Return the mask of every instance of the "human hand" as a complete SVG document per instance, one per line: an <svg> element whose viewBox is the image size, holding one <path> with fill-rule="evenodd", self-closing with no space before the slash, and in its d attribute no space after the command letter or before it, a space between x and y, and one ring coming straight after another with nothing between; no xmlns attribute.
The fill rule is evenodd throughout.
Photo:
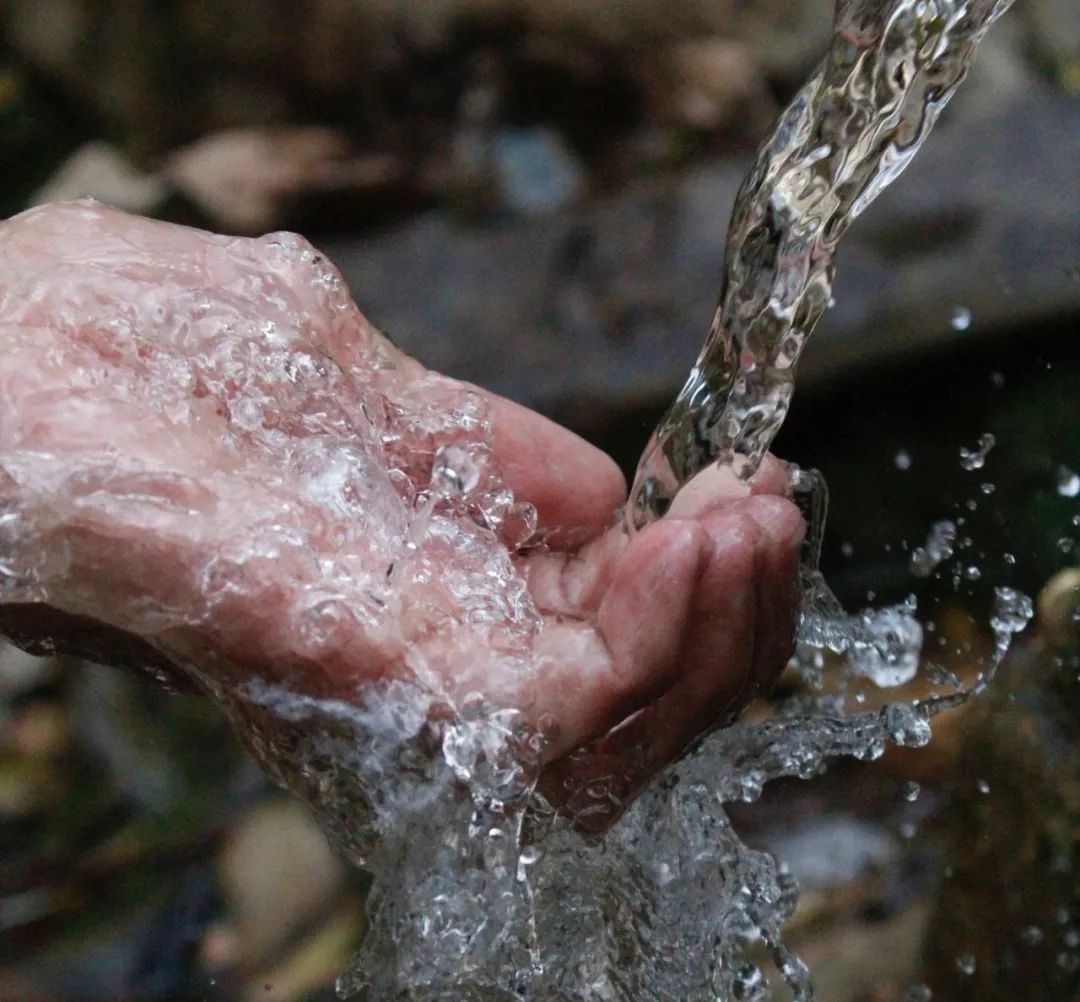
<svg viewBox="0 0 1080 1002"><path fill-rule="evenodd" d="M667 517L631 537L612 515L626 496L623 478L608 457L543 417L474 387L433 374L395 349L357 311L336 272L305 242L291 234L239 240L141 219L87 202L44 207L0 225L0 623L23 641L45 634L98 660L127 660L191 673L211 688L263 678L314 696L350 700L385 678L410 678L436 693L451 711L472 694L520 711L545 733L548 786L573 792L595 776L620 775L621 795L596 809L606 820L633 789L774 679L789 651L797 605L796 569L803 528L779 463L771 459L749 485L712 470L682 494Z"/></svg>

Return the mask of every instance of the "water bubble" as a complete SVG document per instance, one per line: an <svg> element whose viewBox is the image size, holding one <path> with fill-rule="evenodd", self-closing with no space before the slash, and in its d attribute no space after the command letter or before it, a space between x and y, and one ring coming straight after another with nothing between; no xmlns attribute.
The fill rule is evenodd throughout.
<svg viewBox="0 0 1080 1002"><path fill-rule="evenodd" d="M996 388L1001 389L1005 384L1005 375L999 371L995 370L990 373L990 383Z"/></svg>
<svg viewBox="0 0 1080 1002"><path fill-rule="evenodd" d="M912 822L904 822L899 827L899 834L906 840L910 840L914 839L918 832L918 826Z"/></svg>
<svg viewBox="0 0 1080 1002"><path fill-rule="evenodd" d="M1044 933L1041 927L1034 925L1029 925L1020 931L1020 937L1023 943L1030 946L1036 946L1042 943L1044 939Z"/></svg>
<svg viewBox="0 0 1080 1002"><path fill-rule="evenodd" d="M904 799L909 802L913 802L917 800L921 791L921 787L919 783L914 781L910 781L904 784L903 791Z"/></svg>
<svg viewBox="0 0 1080 1002"><path fill-rule="evenodd" d="M905 747L925 747L930 741L933 734L925 712L915 706L903 703L895 703L886 707L883 712L885 726L890 739L896 744Z"/></svg>
<svg viewBox="0 0 1080 1002"><path fill-rule="evenodd" d="M972 321L972 314L971 310L963 306L954 307L951 315L950 324L953 330L960 332L966 331L970 328Z"/></svg>
<svg viewBox="0 0 1080 1002"><path fill-rule="evenodd" d="M854 625L858 633L845 644L853 671L870 679L880 688L889 688L905 684L913 678L917 672L923 637L922 627L914 616L914 602L910 601L901 605L863 612Z"/></svg>
<svg viewBox="0 0 1080 1002"><path fill-rule="evenodd" d="M1056 958L1057 965L1063 970L1070 973L1080 970L1080 957L1075 950L1070 951L1061 951Z"/></svg>
<svg viewBox="0 0 1080 1002"><path fill-rule="evenodd" d="M1068 554L1073 550L1074 544L1074 540L1070 537L1064 536L1057 539L1057 548L1063 553Z"/></svg>
<svg viewBox="0 0 1080 1002"><path fill-rule="evenodd" d="M975 565L969 565L964 572L964 577L970 581L978 581L981 577L981 569Z"/></svg>
<svg viewBox="0 0 1080 1002"><path fill-rule="evenodd" d="M942 520L934 523L923 546L915 548L912 552L909 564L911 572L914 576L922 578L928 577L939 565L953 556L957 532L956 523L948 520Z"/></svg>
<svg viewBox="0 0 1080 1002"><path fill-rule="evenodd" d="M1001 634L1015 634L1024 630L1034 614L1034 605L1031 598L1019 590L1005 586L1000 586L995 589L995 598L991 621L991 625L995 632Z"/></svg>
<svg viewBox="0 0 1080 1002"><path fill-rule="evenodd" d="M990 482L985 482L980 485L981 492L985 495L990 495L994 493L996 489L996 485Z"/></svg>
<svg viewBox="0 0 1080 1002"><path fill-rule="evenodd" d="M907 450L901 449L894 457L894 464L897 469L902 471L906 471L910 469L912 465L912 459L911 455Z"/></svg>
<svg viewBox="0 0 1080 1002"><path fill-rule="evenodd" d="M1016 561L1015 555L1009 552L1005 552L1002 556L1005 563L1010 566L1015 565Z"/></svg>
<svg viewBox="0 0 1080 1002"><path fill-rule="evenodd" d="M1080 475L1065 466L1059 466L1057 473L1057 493L1063 497L1074 498L1080 496Z"/></svg>
<svg viewBox="0 0 1080 1002"><path fill-rule="evenodd" d="M907 988L903 1002L932 1002L933 994L932 990L928 987L922 984L912 984Z"/></svg>
<svg viewBox="0 0 1080 1002"><path fill-rule="evenodd" d="M975 957L969 953L961 953L955 959L955 967L963 974L969 976L975 973L977 966Z"/></svg>
<svg viewBox="0 0 1080 1002"><path fill-rule="evenodd" d="M973 449L960 448L960 464L966 470L971 471L982 469L989 453L996 443L996 437L991 433L984 433L979 437L977 446Z"/></svg>
<svg viewBox="0 0 1080 1002"><path fill-rule="evenodd" d="M851 557L855 551L852 543L844 540L840 545L841 554L845 557Z"/></svg>
<svg viewBox="0 0 1080 1002"><path fill-rule="evenodd" d="M976 781L976 787L979 793L983 795L988 795L991 790L990 784L985 779L980 779Z"/></svg>

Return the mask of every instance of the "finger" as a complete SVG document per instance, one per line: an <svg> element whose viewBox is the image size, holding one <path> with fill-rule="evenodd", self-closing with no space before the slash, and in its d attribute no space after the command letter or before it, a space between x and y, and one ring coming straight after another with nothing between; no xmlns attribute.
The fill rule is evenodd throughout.
<svg viewBox="0 0 1080 1002"><path fill-rule="evenodd" d="M713 555L701 579L692 614L693 625L686 638L684 675L639 725L646 752L644 758L650 772L679 756L704 729L736 711L777 677L789 652L797 605L797 563L804 525L798 511L789 501L773 497L750 498L702 521L713 542Z"/></svg>
<svg viewBox="0 0 1080 1002"><path fill-rule="evenodd" d="M683 635L688 625L702 571L713 549L708 534L697 524L672 520L661 522L635 537L628 545L596 617L596 629L579 622L553 623L538 637L536 651L543 661L532 707L536 720L549 719L559 722L559 733L550 735L549 758L555 758L600 735L669 689L678 676Z"/></svg>
<svg viewBox="0 0 1080 1002"><path fill-rule="evenodd" d="M632 757L638 769L649 775L680 754L709 724L731 710L752 681L759 595L755 585L760 531L756 523L740 512L723 511L707 517L702 524L712 540L712 555L702 575L691 606L691 622L682 647L684 671L677 684L620 734L613 735L612 746L604 751L625 754L637 745L639 752Z"/></svg>
<svg viewBox="0 0 1080 1002"><path fill-rule="evenodd" d="M631 541L631 537L622 526L617 526L573 552L545 549L533 551L520 559L518 566L525 575L533 601L542 614L585 618L597 612L605 595L610 587L618 564Z"/></svg>
<svg viewBox="0 0 1080 1002"><path fill-rule="evenodd" d="M495 456L506 483L520 500L528 501L536 507L540 526L549 545L558 548L572 548L596 536L611 525L616 508L626 499L627 487L621 471L610 457L575 434L533 411L485 391L479 391L487 402Z"/></svg>
<svg viewBox="0 0 1080 1002"><path fill-rule="evenodd" d="M767 455L755 475L748 480L742 479L730 465L713 464L700 472L681 489L672 502L669 515L680 518L698 518L734 502L753 496L768 494L787 496L790 492L786 465L772 455Z"/></svg>
<svg viewBox="0 0 1080 1002"><path fill-rule="evenodd" d="M755 581L758 614L757 618L751 688L747 698L752 698L769 687L780 673L790 653L801 600L798 581L798 568L802 544L806 528L805 523L794 503L775 496L756 496L732 507L756 523L760 531L759 542L755 552Z"/></svg>
<svg viewBox="0 0 1080 1002"><path fill-rule="evenodd" d="M789 650L797 607L797 561L804 526L796 508L785 500L768 497L748 499L702 521L713 542L713 553L701 575L684 647L684 671L666 694L624 722L577 759L558 764L547 783L570 800L568 809L578 817L578 823L591 831L607 827L651 776L682 754L702 733L740 708L778 674Z"/></svg>

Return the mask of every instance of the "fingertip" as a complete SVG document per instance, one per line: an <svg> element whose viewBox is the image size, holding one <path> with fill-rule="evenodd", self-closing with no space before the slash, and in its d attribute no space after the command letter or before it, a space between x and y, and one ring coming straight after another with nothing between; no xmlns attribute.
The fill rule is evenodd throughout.
<svg viewBox="0 0 1080 1002"><path fill-rule="evenodd" d="M772 494L753 495L732 506L733 511L752 521L762 534L762 542L783 550L798 549L805 537L806 525L801 513L795 504L786 498Z"/></svg>
<svg viewBox="0 0 1080 1002"><path fill-rule="evenodd" d="M791 481L788 470L788 464L769 453L764 458L758 470L749 482L752 495L774 495L782 497L791 497Z"/></svg>

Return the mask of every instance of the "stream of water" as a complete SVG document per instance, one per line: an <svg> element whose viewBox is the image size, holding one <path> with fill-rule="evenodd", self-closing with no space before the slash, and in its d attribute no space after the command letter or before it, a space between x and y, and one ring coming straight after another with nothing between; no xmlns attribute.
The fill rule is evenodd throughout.
<svg viewBox="0 0 1080 1002"><path fill-rule="evenodd" d="M392 681L359 704L311 699L262 683L226 695L260 757L283 782L310 800L338 848L372 874L368 934L360 958L339 984L340 994L380 1000L600 1002L767 1000L771 967L802 1002L817 998L809 972L783 942L782 927L798 900L794 882L771 856L746 848L726 817L725 802L754 800L777 777L814 777L836 756L876 759L888 745L922 746L930 740L933 713L970 697L941 673L928 680L929 697L900 699L863 711L848 691L866 679L881 688L905 685L922 672L922 632L913 603L848 615L833 600L812 565L823 525L823 485L811 474L796 474L796 491L809 499L813 523L805 573L806 607L792 669L802 680L796 694L757 719L718 729L650 786L603 839L589 839L535 791L542 738L523 729L519 713L467 700L438 731L429 726L438 695L418 683ZM634 528L662 515L678 490L710 463L725 462L747 477L761 461L787 412L801 349L829 303L837 244L847 227L909 163L966 73L980 38L1011 0L851 0L838 4L833 42L824 62L781 117L743 185L732 217L719 309L690 378L643 456L627 513ZM998 588L992 622L997 651L973 690L984 688L1013 637L1031 618L1031 601L1009 588ZM483 586L497 593L514 583L511 564L491 562ZM937 537L919 557L921 567L950 557ZM442 532L429 507L416 532ZM470 439L483 439L483 420L470 415ZM601 783L587 794L601 800L613 793Z"/></svg>

